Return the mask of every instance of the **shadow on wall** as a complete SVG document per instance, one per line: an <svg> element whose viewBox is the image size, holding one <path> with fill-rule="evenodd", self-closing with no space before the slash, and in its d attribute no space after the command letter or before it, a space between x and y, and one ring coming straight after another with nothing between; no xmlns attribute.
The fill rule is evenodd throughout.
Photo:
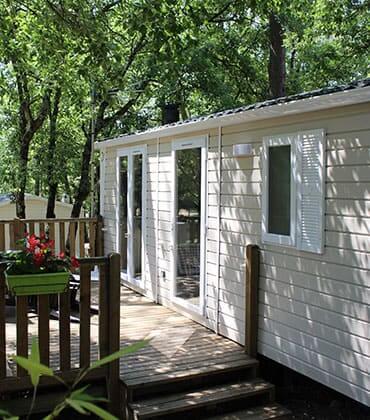
<svg viewBox="0 0 370 420"><path fill-rule="evenodd" d="M297 369L347 394L351 392L353 397L363 400L370 387L368 372L369 349L368 340L369 321L368 316L369 289L370 209L369 131L344 134L328 133L326 155L325 250L323 255L314 254L271 245L263 245L261 251L261 271L259 301L259 346L270 349L271 354L276 350L285 356L280 360L285 363L287 354L294 358ZM232 337L241 338L244 325L245 246L249 243L260 244L260 227L261 183L253 180L259 180L260 164L258 156L249 158L224 160L222 168L220 270L221 298L219 321L225 333ZM209 261L216 261L216 249L217 237L210 232L208 243ZM216 204L214 193L209 195L210 205ZM212 264L207 264L210 274L215 275ZM210 289L211 298L215 296L215 284ZM217 172L211 179L218 182ZM237 182L233 182L233 175L237 176Z"/></svg>

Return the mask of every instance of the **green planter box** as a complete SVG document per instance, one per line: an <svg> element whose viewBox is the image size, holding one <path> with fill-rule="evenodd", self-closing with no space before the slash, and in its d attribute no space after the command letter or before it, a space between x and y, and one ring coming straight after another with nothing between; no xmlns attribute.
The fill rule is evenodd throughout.
<svg viewBox="0 0 370 420"><path fill-rule="evenodd" d="M31 295L54 294L66 292L69 281L69 272L59 272L57 273L29 274L21 275L12 275L6 274L6 280L9 290L12 294L18 296Z"/></svg>

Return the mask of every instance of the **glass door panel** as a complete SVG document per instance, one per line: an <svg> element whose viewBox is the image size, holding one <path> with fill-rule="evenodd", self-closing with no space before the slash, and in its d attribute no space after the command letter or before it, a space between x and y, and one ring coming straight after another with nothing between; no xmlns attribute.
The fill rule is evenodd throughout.
<svg viewBox="0 0 370 420"><path fill-rule="evenodd" d="M133 259L133 274L135 278L139 280L142 274L142 204L143 176L143 161L141 153L140 155L133 155L133 183L132 181L133 189L133 253L132 251Z"/></svg>
<svg viewBox="0 0 370 420"><path fill-rule="evenodd" d="M121 255L121 270L124 276L124 279L131 283L141 286L142 274L143 228L143 190L145 186L145 181L143 178L143 153L140 151L127 149L120 152L119 163L119 191L120 201L119 216L120 220L119 225L119 251Z"/></svg>
<svg viewBox="0 0 370 420"><path fill-rule="evenodd" d="M193 148L191 149L183 149L177 150L175 155L177 196L175 201L176 211L175 246L176 263L175 284L175 296L184 300L195 306L199 306L200 300L200 285L201 263L200 259L201 251L201 219L202 211L201 194L202 172L201 164L202 148Z"/></svg>
<svg viewBox="0 0 370 420"><path fill-rule="evenodd" d="M120 195L119 199L120 207L120 244L121 266L122 271L127 274L128 266L128 213L128 156L121 156L120 159Z"/></svg>

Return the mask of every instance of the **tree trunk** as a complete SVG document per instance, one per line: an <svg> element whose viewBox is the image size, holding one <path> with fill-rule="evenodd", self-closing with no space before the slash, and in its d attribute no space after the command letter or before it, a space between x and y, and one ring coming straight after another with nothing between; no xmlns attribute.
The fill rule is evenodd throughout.
<svg viewBox="0 0 370 420"><path fill-rule="evenodd" d="M77 192L74 198L74 202L71 214L71 218L78 218L80 215L83 203L87 198L89 194L90 190L89 168L90 164L91 154L91 136L89 132L85 133L86 139L83 152L81 164L81 173L79 185Z"/></svg>
<svg viewBox="0 0 370 420"><path fill-rule="evenodd" d="M48 200L47 207L46 218L54 218L56 217L55 212L55 203L57 194L58 184L56 183L50 183L48 193Z"/></svg>
<svg viewBox="0 0 370 420"><path fill-rule="evenodd" d="M16 214L18 218L22 219L26 219L26 214L25 195L27 179L28 163L29 148L30 142L33 136L34 135L30 133L26 134L22 136L20 150L19 173L19 190L15 193L16 205Z"/></svg>
<svg viewBox="0 0 370 420"><path fill-rule="evenodd" d="M47 116L49 105L49 93L46 93L43 98L39 113L36 119L32 118L30 100L21 93L20 96L20 106L19 110L20 120L20 136L19 141L20 145L19 156L19 186L17 192L15 193L16 205L16 214L18 218L24 219L26 216L25 195L28 171L28 161L30 145L33 138L36 133L42 126ZM20 92L27 91L27 83L24 74L22 80L18 77L17 82L23 84L18 88Z"/></svg>
<svg viewBox="0 0 370 420"><path fill-rule="evenodd" d="M107 101L103 100L99 105L95 125L94 133L92 133L92 121L89 122L89 130L83 129L86 138L81 164L81 172L78 190L74 198L74 202L71 214L71 217L79 217L84 201L86 200L90 192L90 184L89 169L91 157L91 146L92 134L94 134L94 138L96 139L100 132L116 122L118 118L122 118L138 100L142 92L142 90L136 97L128 100L127 103L120 108L112 115L108 117L104 117L104 114L109 105ZM147 84L147 83L144 84L144 88Z"/></svg>
<svg viewBox="0 0 370 420"><path fill-rule="evenodd" d="M56 165L55 156L56 145L57 139L57 122L59 111L59 105L61 97L61 89L58 87L55 94L53 106L49 108L49 133L48 156L47 178L48 186L48 199L46 217L49 218L55 218L55 204L57 193L58 183L55 179L54 169Z"/></svg>
<svg viewBox="0 0 370 420"><path fill-rule="evenodd" d="M279 17L272 13L269 18L269 33L270 49L268 70L269 76L270 95L274 98L285 96L285 80L286 76L285 61L285 50L283 42L284 40L284 31L280 21Z"/></svg>

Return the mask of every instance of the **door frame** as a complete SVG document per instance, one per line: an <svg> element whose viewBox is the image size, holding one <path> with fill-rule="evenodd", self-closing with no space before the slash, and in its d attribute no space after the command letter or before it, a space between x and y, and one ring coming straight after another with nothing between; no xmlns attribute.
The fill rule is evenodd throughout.
<svg viewBox="0 0 370 420"><path fill-rule="evenodd" d="M127 273L121 273L121 277L124 281L141 289L145 290L145 265L146 243L146 216L147 170L146 164L147 160L147 145L142 145L118 149L116 156L116 193L117 197L116 210L116 249L119 254L121 238L120 227L121 222L120 209L120 161L121 157L126 156L128 161L127 204L127 228L128 236L127 259ZM142 154L142 216L141 229L142 227L141 240L142 244L141 249L141 257L142 271L140 280L134 277L133 242L133 192L133 156Z"/></svg>
<svg viewBox="0 0 370 420"><path fill-rule="evenodd" d="M171 147L172 169L172 179L171 216L171 270L170 295L172 302L189 311L204 316L206 304L205 300L206 274L206 251L207 229L207 211L208 207L207 192L207 170L208 148L208 135L194 137L177 139L172 141ZM200 231L201 235L200 244L200 274L199 297L199 306L192 304L176 296L177 253L176 251L177 231L176 227L177 213L177 193L176 170L176 152L179 150L193 149L194 148L201 148L201 213L200 218L201 222Z"/></svg>

